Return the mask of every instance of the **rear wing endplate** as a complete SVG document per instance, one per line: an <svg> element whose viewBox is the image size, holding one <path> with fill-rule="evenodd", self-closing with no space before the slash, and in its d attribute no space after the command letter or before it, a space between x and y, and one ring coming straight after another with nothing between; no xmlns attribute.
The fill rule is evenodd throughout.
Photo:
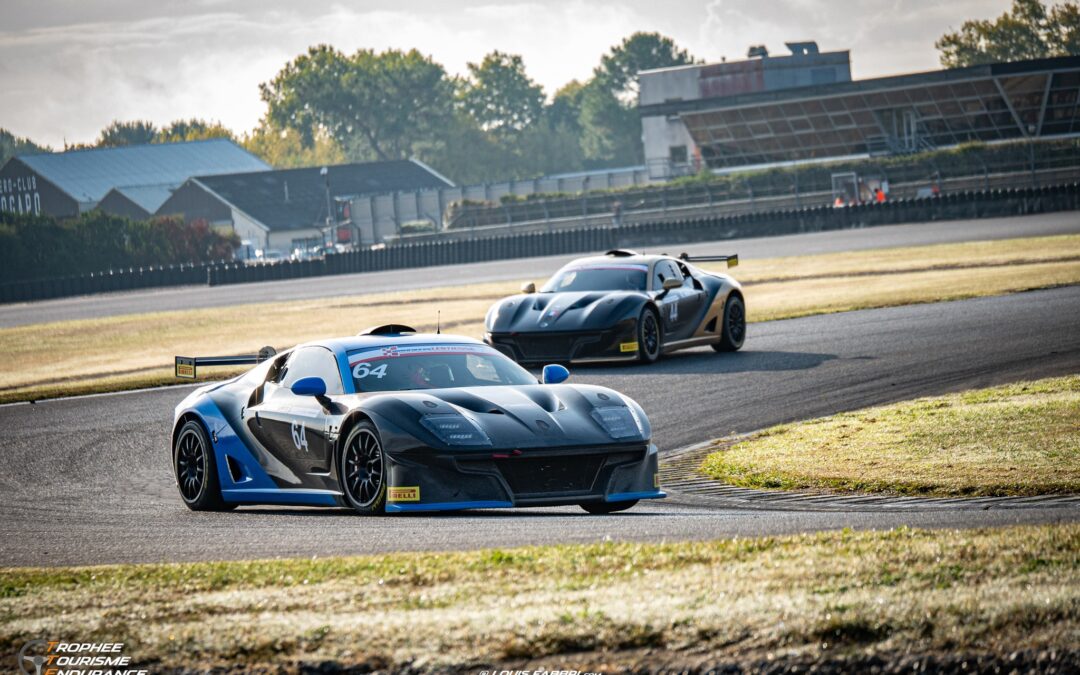
<svg viewBox="0 0 1080 675"><path fill-rule="evenodd" d="M688 262L727 262L727 268L738 267L739 261L738 254L726 256L719 255L709 256L691 256L685 252L679 255L679 259Z"/></svg>
<svg viewBox="0 0 1080 675"><path fill-rule="evenodd" d="M176 378L193 379L197 378L197 368L202 367L239 365L255 365L274 357L277 353L273 347L267 346L259 350L258 354L216 357L196 357L174 356L174 370Z"/></svg>

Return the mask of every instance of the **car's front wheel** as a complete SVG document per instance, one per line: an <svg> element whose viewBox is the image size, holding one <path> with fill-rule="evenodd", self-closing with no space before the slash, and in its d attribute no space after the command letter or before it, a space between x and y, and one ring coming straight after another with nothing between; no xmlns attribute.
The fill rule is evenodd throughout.
<svg viewBox="0 0 1080 675"><path fill-rule="evenodd" d="M190 420L179 430L173 450L174 472L181 497L188 508L195 511L219 511L233 509L236 505L224 503L221 493L215 458L207 435L202 425L198 421Z"/></svg>
<svg viewBox="0 0 1080 675"><path fill-rule="evenodd" d="M640 314L638 322L638 359L643 363L653 363L659 359L662 345L662 329L657 313L652 307L645 307Z"/></svg>
<svg viewBox="0 0 1080 675"><path fill-rule="evenodd" d="M385 458L377 428L369 421L365 420L356 424L350 431L341 447L341 454L339 458L339 471L342 490L350 506L359 513L368 515L385 513L387 472Z"/></svg>
<svg viewBox="0 0 1080 675"><path fill-rule="evenodd" d="M725 303L720 340L712 345L714 350L718 352L729 352L739 350L743 345L746 335L746 317L744 301L737 295L731 294Z"/></svg>
<svg viewBox="0 0 1080 675"><path fill-rule="evenodd" d="M638 503L638 500L630 500L626 501L606 502L584 502L579 505L587 512L594 515L605 515L630 509Z"/></svg>

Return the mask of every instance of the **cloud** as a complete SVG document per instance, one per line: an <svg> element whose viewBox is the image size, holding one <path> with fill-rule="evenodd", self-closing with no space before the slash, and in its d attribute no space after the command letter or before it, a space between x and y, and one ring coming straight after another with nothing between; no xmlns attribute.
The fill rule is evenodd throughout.
<svg viewBox="0 0 1080 675"><path fill-rule="evenodd" d="M636 30L658 30L707 60L742 58L749 43L763 43L780 52L785 40L818 39L824 49L852 49L853 70L859 78L937 67L933 40L968 17L990 17L1004 10L1008 0L888 0L884 2L808 0L764 0L751 4L741 0L597 1L576 0L481 2L415 0L392 4L359 3L298 6L287 0L203 0L165 5L124 0L101 3L72 3L67 0L6 0L0 18L7 29L0 34L0 126L47 144L90 141L113 119L149 119L160 125L179 118L196 117L218 120L239 132L254 128L264 111L257 85L272 78L286 62L316 43L328 43L348 53L359 49L416 48L459 75L493 49L522 55L530 76L542 84L549 95L569 80L588 78L604 52Z"/></svg>

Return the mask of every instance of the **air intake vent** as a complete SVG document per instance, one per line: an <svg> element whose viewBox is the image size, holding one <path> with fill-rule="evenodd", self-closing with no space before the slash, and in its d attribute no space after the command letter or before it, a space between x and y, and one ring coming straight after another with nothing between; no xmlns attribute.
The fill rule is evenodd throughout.
<svg viewBox="0 0 1080 675"><path fill-rule="evenodd" d="M400 324L387 324L368 328L363 331L358 335L389 335L407 333L417 333L416 329L412 327Z"/></svg>
<svg viewBox="0 0 1080 675"><path fill-rule="evenodd" d="M606 252L605 255L609 256L618 257L630 257L634 256L639 255L636 251L625 249L614 249Z"/></svg>

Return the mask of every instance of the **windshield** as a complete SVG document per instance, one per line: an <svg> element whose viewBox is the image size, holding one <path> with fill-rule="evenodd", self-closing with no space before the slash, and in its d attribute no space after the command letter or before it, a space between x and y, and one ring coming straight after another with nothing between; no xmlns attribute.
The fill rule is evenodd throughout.
<svg viewBox="0 0 1080 675"><path fill-rule="evenodd" d="M610 264L585 267L571 267L565 268L556 273L541 290L542 292L588 291L646 290L646 286L648 266L635 264Z"/></svg>
<svg viewBox="0 0 1080 675"><path fill-rule="evenodd" d="M348 353L349 366L357 392L375 392L487 386L536 384L537 380L530 373L496 350L485 345L461 344L429 344L425 345L388 346L362 350Z"/></svg>

